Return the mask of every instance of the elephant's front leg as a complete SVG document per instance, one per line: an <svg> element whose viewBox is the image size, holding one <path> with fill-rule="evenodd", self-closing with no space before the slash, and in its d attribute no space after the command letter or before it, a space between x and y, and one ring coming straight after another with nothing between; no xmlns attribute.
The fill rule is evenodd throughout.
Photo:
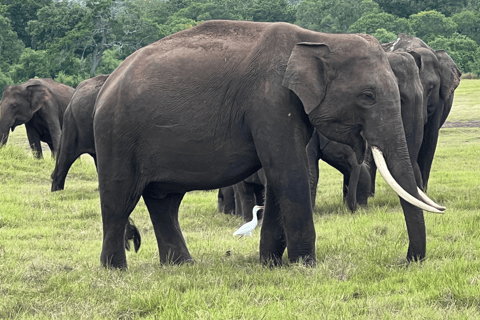
<svg viewBox="0 0 480 320"><path fill-rule="evenodd" d="M310 199L308 178L306 162L303 169L297 170L293 169L289 170L272 170L267 177L267 190L265 212L262 228L262 236L260 246L260 256L263 261L273 260L275 264L281 262L281 257L286 245L288 252L288 257L291 262L297 262L301 261L306 264L312 265L316 263L315 252L315 234L312 210ZM283 177L277 177L283 174ZM273 172L277 172L274 176Z"/></svg>
<svg viewBox="0 0 480 320"><path fill-rule="evenodd" d="M150 214L156 237L159 251L161 263L173 263L177 264L193 260L187 248L186 243L182 234L178 220L178 210L184 194L168 194L163 198L155 196L151 190L144 192L143 197Z"/></svg>
<svg viewBox="0 0 480 320"><path fill-rule="evenodd" d="M34 156L38 159L39 159L43 158L43 154L41 144L40 137L37 131L32 127L27 124L26 125L26 131L29 143L30 146L34 153Z"/></svg>
<svg viewBox="0 0 480 320"><path fill-rule="evenodd" d="M282 257L287 244L286 241L285 232L280 215L280 209L274 193L273 192L273 188L266 187L265 206L261 232L260 247L260 260L266 264L272 263L275 265L282 265Z"/></svg>

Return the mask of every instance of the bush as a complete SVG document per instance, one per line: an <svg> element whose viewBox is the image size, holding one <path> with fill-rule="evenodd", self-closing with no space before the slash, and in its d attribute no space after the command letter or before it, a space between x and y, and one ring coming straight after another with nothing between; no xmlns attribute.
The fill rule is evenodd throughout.
<svg viewBox="0 0 480 320"><path fill-rule="evenodd" d="M0 100L3 93L4 88L8 85L10 85L14 84L13 80L10 77L5 74L0 70Z"/></svg>
<svg viewBox="0 0 480 320"><path fill-rule="evenodd" d="M478 75L474 73L464 73L461 75L461 79L479 79Z"/></svg>
<svg viewBox="0 0 480 320"><path fill-rule="evenodd" d="M90 77L87 75L66 75L64 71L60 71L55 77L54 79L55 81L72 87L76 87L79 83Z"/></svg>

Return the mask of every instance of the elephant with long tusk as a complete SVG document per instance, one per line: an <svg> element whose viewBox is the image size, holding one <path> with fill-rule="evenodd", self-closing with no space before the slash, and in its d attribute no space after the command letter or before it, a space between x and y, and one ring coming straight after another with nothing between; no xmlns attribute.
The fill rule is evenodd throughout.
<svg viewBox="0 0 480 320"><path fill-rule="evenodd" d="M127 268L123 237L125 224L140 198L144 199L154 227L161 263L180 263L192 260L178 221L179 208L185 193L192 190L206 190L232 185L248 177L262 167L267 179L264 215L260 238L260 260L267 264L281 264L284 251L288 248L288 260L313 265L316 261L315 243L316 239L309 188L308 163L305 148L315 128L327 138L350 146L356 153L358 162L362 161L367 143L381 150L390 173L405 192L418 200L418 191L408 152L400 111L400 96L395 78L385 53L376 39L367 35L319 33L286 23L267 23L214 20L169 36L138 50L123 61L104 83L96 99L94 114L94 136L97 159L103 228L103 244L100 259L104 266ZM426 252L425 224L422 210L401 198L409 239L408 260L422 260ZM422 208L434 211L439 210L425 204Z"/></svg>

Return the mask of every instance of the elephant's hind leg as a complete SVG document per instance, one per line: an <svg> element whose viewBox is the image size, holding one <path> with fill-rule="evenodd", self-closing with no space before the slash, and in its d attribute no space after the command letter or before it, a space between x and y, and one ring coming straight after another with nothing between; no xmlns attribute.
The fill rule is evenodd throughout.
<svg viewBox="0 0 480 320"><path fill-rule="evenodd" d="M100 187L100 194L102 211L103 231L103 243L101 255L101 262L106 267L120 268L122 269L127 268L127 263L125 249L125 227L128 222L128 218L138 202L140 198L140 194L136 194L129 186L131 181L125 181L121 183L110 182L108 190Z"/></svg>
<svg viewBox="0 0 480 320"><path fill-rule="evenodd" d="M173 263L177 264L188 261L193 261L187 248L186 243L182 234L178 220L178 213L179 207L185 193L173 193L162 196L154 193L153 188L147 187L143 193L143 197L151 217L157 241L161 263Z"/></svg>

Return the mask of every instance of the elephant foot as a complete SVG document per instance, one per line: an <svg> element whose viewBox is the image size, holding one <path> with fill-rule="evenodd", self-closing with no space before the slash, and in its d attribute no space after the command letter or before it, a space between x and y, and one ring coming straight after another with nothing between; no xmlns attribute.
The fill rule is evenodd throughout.
<svg viewBox="0 0 480 320"><path fill-rule="evenodd" d="M179 249L169 248L169 249L164 251L160 249L160 263L163 264L169 264L178 265L186 263L193 263L194 261L187 249L187 251ZM166 254L162 254L162 252L167 252Z"/></svg>
<svg viewBox="0 0 480 320"><path fill-rule="evenodd" d="M118 269L123 270L128 268L126 259L125 254L126 253L120 254L122 253L114 254L104 254L102 251L101 258L101 262L103 266L107 269Z"/></svg>
<svg viewBox="0 0 480 320"><path fill-rule="evenodd" d="M309 267L316 267L316 259L315 255L311 256L312 255L308 255L306 256L291 258L289 257L290 262L293 263L299 263Z"/></svg>
<svg viewBox="0 0 480 320"><path fill-rule="evenodd" d="M272 268L273 267L279 267L283 265L283 260L281 255L279 256L275 254L270 254L272 253L264 255L261 254L259 259L261 263L263 263L264 266Z"/></svg>

